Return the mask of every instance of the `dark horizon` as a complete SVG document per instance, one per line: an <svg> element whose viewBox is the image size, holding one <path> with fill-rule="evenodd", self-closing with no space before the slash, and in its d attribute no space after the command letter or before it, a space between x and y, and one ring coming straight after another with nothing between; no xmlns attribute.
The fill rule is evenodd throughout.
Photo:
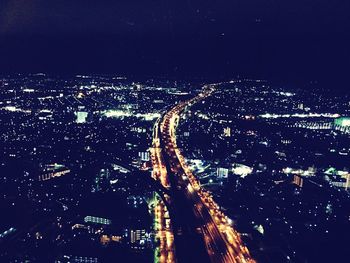
<svg viewBox="0 0 350 263"><path fill-rule="evenodd" d="M316 1L289 1L281 3L277 1L231 1L223 0L218 3L207 1L168 1L164 2L124 1L117 3L110 1L100 1L96 4L91 1L63 1L48 3L39 0L30 2L18 1L3 1L0 6L0 71L4 74L8 73L41 72L64 74L95 73L106 74L123 74L137 76L162 76L176 78L188 78L227 79L238 75L255 78L260 78L293 85L303 85L311 82L330 89L347 90L350 67L350 28L349 9L345 1Z"/></svg>

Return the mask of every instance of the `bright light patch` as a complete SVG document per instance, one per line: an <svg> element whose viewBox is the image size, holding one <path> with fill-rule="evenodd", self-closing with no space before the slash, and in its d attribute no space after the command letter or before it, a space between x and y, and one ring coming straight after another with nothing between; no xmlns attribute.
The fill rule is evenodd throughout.
<svg viewBox="0 0 350 263"><path fill-rule="evenodd" d="M1 109L12 112L20 112L27 113L31 113L31 111L29 110L25 110L18 108L14 106L6 106L2 108Z"/></svg>
<svg viewBox="0 0 350 263"><path fill-rule="evenodd" d="M280 118L317 118L321 117L328 118L337 118L341 115L337 114L323 113L317 113L299 114L300 113L292 114L273 114L268 113L260 115L261 118L273 118L271 119ZM350 118L349 120L349 126L350 124Z"/></svg>
<svg viewBox="0 0 350 263"><path fill-rule="evenodd" d="M32 93L36 91L33 89L25 88L24 90L23 88L23 92L30 93Z"/></svg>
<svg viewBox="0 0 350 263"><path fill-rule="evenodd" d="M350 125L350 118L348 117L341 117L343 118L339 118L335 120L335 125L341 126L344 127L349 127Z"/></svg>
<svg viewBox="0 0 350 263"><path fill-rule="evenodd" d="M115 110L108 110L103 113L103 115L109 118L111 117L115 118L134 117L138 118L142 118L147 121L153 120L159 118L161 115L158 113L145 113L143 114L139 113L135 113L135 114L129 111Z"/></svg>
<svg viewBox="0 0 350 263"><path fill-rule="evenodd" d="M244 165L239 165L237 166L232 169L233 173L240 176L244 178L245 177L253 172L253 169L251 167Z"/></svg>

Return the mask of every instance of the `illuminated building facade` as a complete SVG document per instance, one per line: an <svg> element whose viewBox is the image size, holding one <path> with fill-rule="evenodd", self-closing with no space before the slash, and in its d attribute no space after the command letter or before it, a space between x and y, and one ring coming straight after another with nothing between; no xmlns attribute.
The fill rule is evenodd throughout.
<svg viewBox="0 0 350 263"><path fill-rule="evenodd" d="M63 165L57 164L53 164L51 165L47 165L44 170L42 174L39 175L39 181L44 181L52 179L58 177L60 177L69 173L70 173L70 169L67 168Z"/></svg>
<svg viewBox="0 0 350 263"><path fill-rule="evenodd" d="M140 157L141 161L149 161L150 159L150 153L146 151L147 152L139 152L138 155Z"/></svg>
<svg viewBox="0 0 350 263"><path fill-rule="evenodd" d="M81 124L86 123L86 122L88 116L88 112L83 111L79 111L75 113L76 117L76 123Z"/></svg>
<svg viewBox="0 0 350 263"><path fill-rule="evenodd" d="M295 175L294 176L293 183L301 188L302 186L303 188L303 178L301 176Z"/></svg>
<svg viewBox="0 0 350 263"><path fill-rule="evenodd" d="M105 225L109 225L113 222L109 219L98 217L91 216L87 216L84 218L84 222L88 223L99 224Z"/></svg>
<svg viewBox="0 0 350 263"><path fill-rule="evenodd" d="M228 171L230 171L226 168L219 167L221 168L217 168L217 177L220 178L228 178Z"/></svg>

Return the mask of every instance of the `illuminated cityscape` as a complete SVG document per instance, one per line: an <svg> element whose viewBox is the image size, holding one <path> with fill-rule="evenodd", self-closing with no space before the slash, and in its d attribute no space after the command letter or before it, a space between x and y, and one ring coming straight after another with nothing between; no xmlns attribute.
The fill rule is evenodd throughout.
<svg viewBox="0 0 350 263"><path fill-rule="evenodd" d="M0 263L310 263L349 262L348 247L350 243L350 93L349 86L350 64L350 6L347 0L282 1L272 0L137 0L113 1L65 0L55 1L33 0L0 0Z"/></svg>
<svg viewBox="0 0 350 263"><path fill-rule="evenodd" d="M185 262L193 260L204 262L318 262L326 256L311 252L325 246L338 251L332 258L345 258L347 236L345 229L349 228L350 144L347 119L350 114L350 96L328 96L326 91L319 92L320 96L306 96L304 90L287 90L260 80L239 79L213 84L190 82L174 82L152 79L135 82L124 77L90 75L63 78L40 74L7 76L1 79L1 146L1 203L4 211L1 223L1 259L5 262L110 262L115 257L131 262ZM84 112L81 122L78 112ZM341 237L342 243L335 241Z"/></svg>

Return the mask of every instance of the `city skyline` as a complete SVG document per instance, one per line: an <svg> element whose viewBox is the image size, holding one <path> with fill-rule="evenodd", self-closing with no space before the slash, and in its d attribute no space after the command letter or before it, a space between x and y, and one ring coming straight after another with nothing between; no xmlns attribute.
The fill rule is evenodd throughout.
<svg viewBox="0 0 350 263"><path fill-rule="evenodd" d="M121 76L80 75L68 77L59 77L40 73L15 75L0 78L1 91L0 112L1 129L0 178L0 204L5 213L0 223L0 259L4 262L22 261L39 262L112 262L117 258L126 262L185 262L196 260L203 262L328 262L346 259L349 221L350 191L349 143L350 125L349 95L319 90L294 89L273 85L264 80L238 79L217 83L182 82L165 79L151 79L139 81ZM316 252L324 246L338 252L325 255Z"/></svg>

